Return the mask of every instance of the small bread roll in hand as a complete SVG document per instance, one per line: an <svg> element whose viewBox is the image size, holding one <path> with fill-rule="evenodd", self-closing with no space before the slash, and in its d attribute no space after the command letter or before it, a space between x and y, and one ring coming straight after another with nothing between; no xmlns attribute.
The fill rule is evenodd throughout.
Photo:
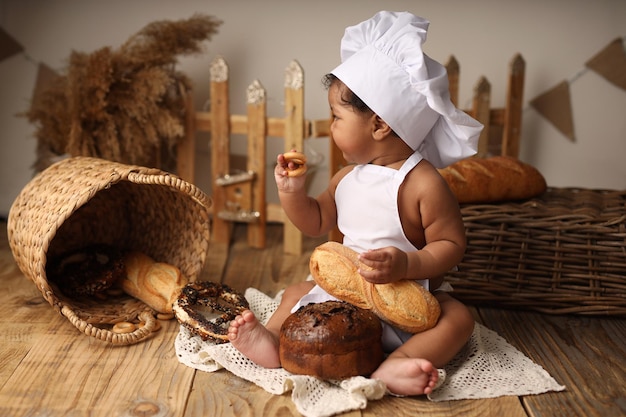
<svg viewBox="0 0 626 417"><path fill-rule="evenodd" d="M284 159L287 164L286 170L289 177L295 177L303 175L307 172L307 168L306 164L307 160L306 156L302 152L291 151L283 154ZM293 163L294 168L290 168Z"/></svg>

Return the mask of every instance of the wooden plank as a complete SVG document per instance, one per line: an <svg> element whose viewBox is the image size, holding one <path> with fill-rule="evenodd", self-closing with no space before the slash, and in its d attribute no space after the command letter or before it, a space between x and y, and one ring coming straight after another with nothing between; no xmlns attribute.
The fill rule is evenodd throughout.
<svg viewBox="0 0 626 417"><path fill-rule="evenodd" d="M228 68L224 60L217 57L211 64L211 80L210 85L211 107L211 177L213 181L222 176L230 173L230 128ZM226 208L226 197L225 190L213 183L212 187L213 211L212 236L215 241L225 243L230 241L232 224L215 215Z"/></svg>
<svg viewBox="0 0 626 417"><path fill-rule="evenodd" d="M330 118L328 119L320 119L311 121L311 132L310 137L316 138L330 136Z"/></svg>
<svg viewBox="0 0 626 417"><path fill-rule="evenodd" d="M211 132L211 120L212 116L210 112L204 111L195 111L195 120L194 124L195 124L196 131L201 132Z"/></svg>
<svg viewBox="0 0 626 417"><path fill-rule="evenodd" d="M3 387L23 361L25 357L39 339L40 334L48 327L48 323L9 322L3 321L0 325L2 329L0 333L0 387Z"/></svg>
<svg viewBox="0 0 626 417"><path fill-rule="evenodd" d="M193 377L194 371L179 364L174 353L173 342L179 328L178 323L172 320L164 323L164 327L149 340L135 345L120 347L113 346L82 335L64 318L50 312L48 328L28 353L0 391L0 415L17 417L35 415L87 415L91 416L136 415L142 410L153 410L153 416L159 412L171 415L182 415Z"/></svg>
<svg viewBox="0 0 626 417"><path fill-rule="evenodd" d="M23 275L16 264L10 251L7 238L6 222L0 222L0 241L0 380L0 387L4 386L38 339L41 333L48 327L51 315L57 314L37 289L34 283Z"/></svg>
<svg viewBox="0 0 626 417"><path fill-rule="evenodd" d="M302 151L304 150L304 77L303 69L297 61L292 61L286 70L285 75L285 121L284 148L286 152L295 149ZM302 234L297 227L290 222L289 219L285 218L284 229L284 248L285 253L294 254L302 254Z"/></svg>
<svg viewBox="0 0 626 417"><path fill-rule="evenodd" d="M19 269L15 261L11 252L8 240L7 225L5 221L0 221L0 323L21 323L25 324L42 323L47 323L46 313L52 309L51 305L47 302L32 280L25 277Z"/></svg>
<svg viewBox="0 0 626 417"><path fill-rule="evenodd" d="M463 400L440 402L431 402L424 396L399 398L387 396L380 400L369 402L367 409L362 412L363 417L389 416L408 417L444 417L453 416L476 417L523 417L527 416L517 397L503 397L492 399Z"/></svg>
<svg viewBox="0 0 626 417"><path fill-rule="evenodd" d="M265 123L267 131L263 132L266 136L283 138L285 134L285 120L281 118L271 117L267 117ZM234 115L231 118L232 134L247 134L249 121L248 116Z"/></svg>
<svg viewBox="0 0 626 417"><path fill-rule="evenodd" d="M485 77L481 77L475 87L474 92L472 112L474 118L484 125L484 128L479 136L478 145L478 151L477 156L482 157L486 157L488 154L490 117L490 101L491 87L489 82Z"/></svg>
<svg viewBox="0 0 626 417"><path fill-rule="evenodd" d="M304 120L304 127L305 137L319 137L328 136L328 131L329 121L325 119L320 120ZM266 135L270 137L283 138L285 134L285 118L267 117L266 127L267 125ZM244 135L247 133L248 115L240 115L234 114L230 116L230 130L232 134L237 134ZM211 132L211 112L195 112L195 123L197 131Z"/></svg>
<svg viewBox="0 0 626 417"><path fill-rule="evenodd" d="M32 281L24 276L17 266L9 249L6 239L2 239L0 246L0 323L47 323L46 313L52 310L52 306L48 303Z"/></svg>
<svg viewBox="0 0 626 417"><path fill-rule="evenodd" d="M520 54L516 54L510 64L510 68L505 109L505 117L502 144L502 154L516 158L520 157L519 156L523 103L523 93L525 73L525 62Z"/></svg>
<svg viewBox="0 0 626 417"><path fill-rule="evenodd" d="M490 112L489 120L490 120L491 125L504 126L505 110L504 108L492 108Z"/></svg>
<svg viewBox="0 0 626 417"><path fill-rule="evenodd" d="M277 416L296 416L300 415L290 397L290 392L280 396L271 394L259 387L243 379L237 377L224 369L213 373L197 372L194 381L194 388L190 394L185 417L208 416L239 416L254 417Z"/></svg>
<svg viewBox="0 0 626 417"><path fill-rule="evenodd" d="M205 265L205 266L197 280L206 281L221 282L228 260L230 245L230 243L223 243L214 242L210 243Z"/></svg>
<svg viewBox="0 0 626 417"><path fill-rule="evenodd" d="M255 288L269 295L273 296L288 285L305 280L309 273L309 257L314 248L326 240L322 238L314 238L304 237L303 242L303 250L301 254L285 254L283 247L283 226L279 224L268 224L266 236L267 241L266 249L260 250L250 247L245 241L245 225L236 225L234 230L233 241L230 251L229 261L225 268L223 282L241 291L251 287Z"/></svg>
<svg viewBox="0 0 626 417"><path fill-rule="evenodd" d="M259 213L259 217L257 221L248 225L247 241L250 246L256 248L264 248L266 244L265 238L267 217L266 204L266 138L265 134L266 130L266 93L261 84L257 80L248 87L247 107L248 112L247 163L247 170L256 173L252 182L251 197L251 210Z"/></svg>
<svg viewBox="0 0 626 417"><path fill-rule="evenodd" d="M481 309L481 315L487 327L497 332L518 349L549 372L559 383L566 386L566 391L526 397L522 400L531 416L612 416L624 415L626 408L624 401L626 397L626 371L624 365L626 354L626 321L609 318L589 318L578 316L557 316L538 313L489 309Z"/></svg>

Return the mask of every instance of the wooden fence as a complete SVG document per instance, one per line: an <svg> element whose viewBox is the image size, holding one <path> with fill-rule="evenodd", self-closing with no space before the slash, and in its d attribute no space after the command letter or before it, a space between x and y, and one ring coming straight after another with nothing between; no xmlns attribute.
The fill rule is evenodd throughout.
<svg viewBox="0 0 626 417"><path fill-rule="evenodd" d="M230 113L228 66L224 58L218 57L210 65L210 111L194 111L192 97L188 101L186 137L178 145L178 174L190 182L194 181L195 137L197 131L210 132L212 196L213 204L212 241L226 243L231 239L233 222L247 222L248 245L259 248L265 248L265 227L268 222L279 222L284 224L284 252L298 254L302 253L302 235L285 216L281 207L277 204L268 203L266 197L266 148L268 137L284 139L284 150L305 149L305 138L330 137L330 119L310 120L304 118L304 72L297 61L292 61L285 70L284 105L285 112L282 118L268 117L266 106L266 91L258 80L253 81L247 89L247 114L239 115ZM525 63L521 55L516 54L510 63L505 104L504 108L490 108L491 87L486 77L481 77L475 85L471 109L463 109L486 126L479 140L478 157L500 154L518 157L523 98L523 86L525 74ZM240 172L231 171L230 137L235 134L247 135L246 171ZM458 61L452 56L446 65L449 78L451 99L458 107L458 89L460 73ZM335 174L346 162L332 141L329 147L329 175ZM330 234L329 239L336 240L341 238L337 230Z"/></svg>

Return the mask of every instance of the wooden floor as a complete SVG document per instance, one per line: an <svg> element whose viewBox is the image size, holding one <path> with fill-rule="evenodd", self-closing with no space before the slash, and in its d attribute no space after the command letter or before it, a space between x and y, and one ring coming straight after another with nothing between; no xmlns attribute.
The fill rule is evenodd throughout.
<svg viewBox="0 0 626 417"><path fill-rule="evenodd" d="M14 262L7 243L5 222L0 222L0 377L0 416L236 416L282 416L299 415L288 394L276 397L226 371L206 373L193 370L177 362L173 344L178 328L176 321L165 322L163 328L147 341L127 347L115 347L83 335L48 305L30 280L24 278ZM541 315L536 313L481 308L475 310L476 319L498 333L544 368L560 383L567 386L567 391L533 396L433 403L424 398L386 398L370 403L367 409L343 414L347 416L602 416L626 416L626 324L624 320ZM281 242L282 227L273 225L269 229L267 250L247 248L242 226L235 230L235 242L229 247L212 244L203 279L224 282L240 290L252 286L272 295L289 283L304 279L308 271L308 254L321 240L307 239L303 256L284 255Z"/></svg>

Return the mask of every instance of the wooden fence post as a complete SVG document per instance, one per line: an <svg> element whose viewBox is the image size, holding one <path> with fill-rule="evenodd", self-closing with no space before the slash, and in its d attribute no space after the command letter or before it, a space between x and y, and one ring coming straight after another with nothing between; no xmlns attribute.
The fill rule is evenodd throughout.
<svg viewBox="0 0 626 417"><path fill-rule="evenodd" d="M210 116L211 122L211 174L212 181L230 173L230 124L229 101L228 67L223 57L218 57L211 62L210 69L210 86L211 108ZM217 213L225 209L227 199L225 188L217 186L214 181L212 185L213 213L213 239L219 243L229 243L232 231L232 223L220 218Z"/></svg>
<svg viewBox="0 0 626 417"><path fill-rule="evenodd" d="M251 198L251 211L258 213L257 221L248 224L247 229L248 244L252 247L259 248L264 248L266 243L266 224L267 220L266 199L266 134L267 130L266 105L266 91L257 79L247 88L247 112L248 120L247 127L248 131L247 142L247 172L254 172L254 177L252 181Z"/></svg>
<svg viewBox="0 0 626 417"><path fill-rule="evenodd" d="M285 130L284 139L286 152L295 149L303 152L304 144L305 129L304 114L304 73L302 68L298 62L294 60L290 63L285 72ZM293 225L289 219L285 215L284 224L284 252L292 254L302 254L302 233Z"/></svg>
<svg viewBox="0 0 626 417"><path fill-rule="evenodd" d="M510 156L515 158L519 158L519 146L521 131L524 80L525 76L525 62L520 54L516 54L510 64L510 69L505 107L504 124L502 143L502 155Z"/></svg>
<svg viewBox="0 0 626 417"><path fill-rule="evenodd" d="M487 79L483 76L479 80L474 89L473 107L472 108L473 117L485 126L479 137L477 157L485 157L488 155L490 118L490 100L491 86Z"/></svg>

